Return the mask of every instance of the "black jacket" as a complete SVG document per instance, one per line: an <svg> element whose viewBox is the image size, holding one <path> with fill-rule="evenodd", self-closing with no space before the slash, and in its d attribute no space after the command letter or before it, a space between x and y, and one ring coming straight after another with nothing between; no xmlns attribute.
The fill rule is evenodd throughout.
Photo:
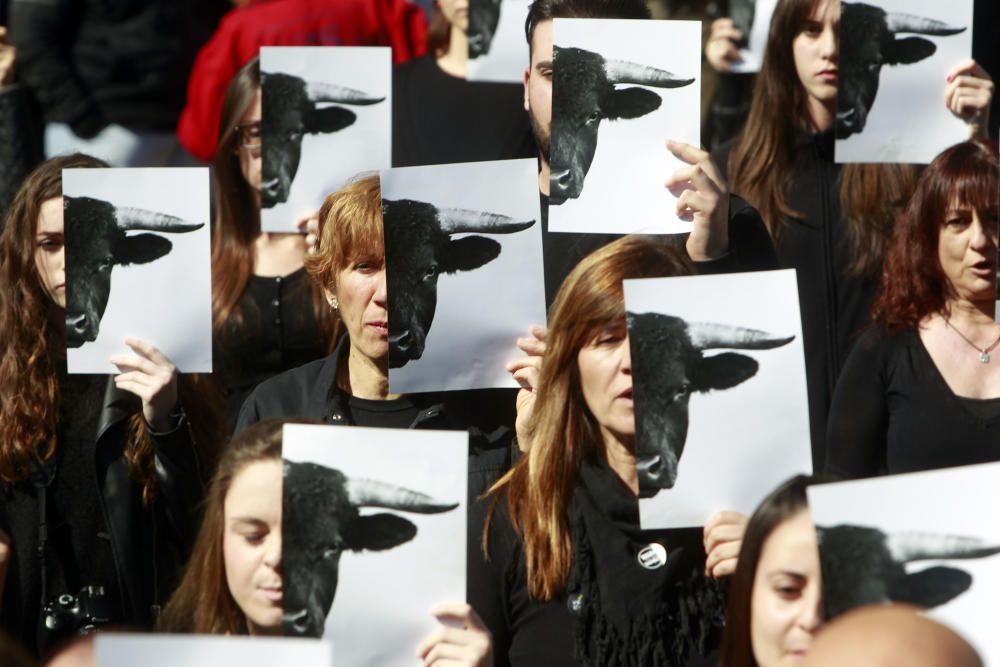
<svg viewBox="0 0 1000 667"><path fill-rule="evenodd" d="M94 489L107 535L113 555L123 623L130 626L151 627L159 606L165 603L176 584L197 527L194 515L201 498L201 487L194 442L184 415L170 432L151 435L155 453L156 498L148 507L143 504L141 487L130 474L123 454L128 419L137 411L137 397L116 388L110 377L105 390L94 443L94 462L98 488ZM3 627L30 646L35 647L38 617L30 611L38 609L40 589L38 545L38 490L27 480L5 488L0 495L0 527L10 535L13 553L9 566L0 617ZM62 593L74 594L78 591L48 591L49 598Z"/></svg>
<svg viewBox="0 0 1000 667"><path fill-rule="evenodd" d="M188 76L199 46L209 33L195 21L186 0L15 0L10 7L10 37L17 49L21 80L33 91L44 110L47 121L68 123L81 137L92 137L111 122L136 130L173 131L184 103Z"/></svg>
<svg viewBox="0 0 1000 667"><path fill-rule="evenodd" d="M43 159L40 142L36 134L37 129L32 121L32 111L27 93L23 86L14 84L0 88L0 231L2 233L6 212L26 176Z"/></svg>
<svg viewBox="0 0 1000 667"><path fill-rule="evenodd" d="M468 431L470 448L469 473L469 496L471 501L484 491L509 468L513 448L514 391L503 389L417 394L408 396L420 409L410 428ZM328 356L275 376L258 385L244 403L237 420L235 433L239 433L249 425L266 419L283 418L300 418L315 419L332 425L353 425L342 401L336 382L339 361L350 341L344 336L333 353Z"/></svg>

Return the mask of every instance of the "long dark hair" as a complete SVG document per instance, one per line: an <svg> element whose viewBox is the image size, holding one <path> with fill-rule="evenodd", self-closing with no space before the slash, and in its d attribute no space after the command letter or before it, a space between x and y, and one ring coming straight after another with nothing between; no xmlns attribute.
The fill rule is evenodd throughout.
<svg viewBox="0 0 1000 667"><path fill-rule="evenodd" d="M733 191L744 197L759 210L776 244L780 243L786 219L801 217L801 213L793 209L787 196L794 180L797 137L813 131L807 108L807 97L796 70L792 44L821 0L779 0L773 15L761 70L756 79L747 121L731 152L728 167ZM850 241L854 259L851 268L855 275L870 275L880 268L895 217L912 190L915 177L913 168L909 165L853 164L842 168L839 195L842 210L849 223Z"/></svg>
<svg viewBox="0 0 1000 667"><path fill-rule="evenodd" d="M873 320L887 330L894 331L915 327L928 315L945 309L948 300L955 298L955 291L941 267L938 251L940 229L945 224L948 207L954 203L974 208L981 217L996 218L1000 194L998 187L1000 164L995 143L985 139L976 139L955 145L941 153L922 173L909 204L897 223L892 243L887 255L882 280L882 289L872 308Z"/></svg>

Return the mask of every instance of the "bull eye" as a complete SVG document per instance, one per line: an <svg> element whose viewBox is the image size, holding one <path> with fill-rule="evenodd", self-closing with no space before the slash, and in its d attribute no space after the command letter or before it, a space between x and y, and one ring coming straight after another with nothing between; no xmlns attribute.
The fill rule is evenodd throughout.
<svg viewBox="0 0 1000 667"><path fill-rule="evenodd" d="M343 548L341 543L336 543L327 546L324 550L322 554L322 560L327 561L337 558L341 553Z"/></svg>
<svg viewBox="0 0 1000 667"><path fill-rule="evenodd" d="M112 269L113 265L113 261L105 259L101 261L97 264L97 268L99 272L103 273L107 273Z"/></svg>
<svg viewBox="0 0 1000 667"><path fill-rule="evenodd" d="M676 402L686 398L690 395L691 391L691 387L690 383L684 383L677 388L673 393L671 398L671 402Z"/></svg>
<svg viewBox="0 0 1000 667"><path fill-rule="evenodd" d="M593 111L587 118L586 123L591 125L600 121L601 117L601 111Z"/></svg>
<svg viewBox="0 0 1000 667"><path fill-rule="evenodd" d="M423 280L432 280L438 277L440 271L439 266L435 264L429 267L426 271Z"/></svg>

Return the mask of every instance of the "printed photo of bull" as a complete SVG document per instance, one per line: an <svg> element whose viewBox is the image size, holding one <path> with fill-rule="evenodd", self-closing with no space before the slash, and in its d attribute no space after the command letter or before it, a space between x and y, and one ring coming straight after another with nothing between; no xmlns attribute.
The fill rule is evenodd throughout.
<svg viewBox="0 0 1000 667"><path fill-rule="evenodd" d="M294 462L285 460L284 467L282 554L284 631L288 636L321 637L337 591L340 560L344 552L383 551L398 547L414 539L419 531L414 523L395 513L360 514L362 508L379 508L415 514L437 514L453 511L460 503L440 500L410 489L380 481L347 477L341 471L311 462Z"/></svg>
<svg viewBox="0 0 1000 667"><path fill-rule="evenodd" d="M533 226L536 220L518 220L508 216L486 211L437 207L431 203L406 199L400 200L383 199L383 211L387 273L389 349L390 368L399 368L422 357L438 303L437 288L439 275L476 270L498 258L503 250L500 242L481 234L499 235L520 232ZM454 234L474 234L453 239Z"/></svg>
<svg viewBox="0 0 1000 667"><path fill-rule="evenodd" d="M203 227L205 223L184 220L178 217L140 208L116 206L107 201L90 197L68 195L64 198L67 288L66 325L68 347L77 348L96 340L112 289L112 276L114 267L146 264L165 257L174 247L168 235L192 232ZM132 230L150 233L129 234Z"/></svg>
<svg viewBox="0 0 1000 667"><path fill-rule="evenodd" d="M964 569L943 565L933 565L910 572L908 565L922 561L968 560L992 557L1000 553L1000 544L973 537L939 533L890 532L867 526L843 524L817 527L821 566L824 583L824 602L827 618L832 618L855 607L870 604L901 602L929 609L945 604L970 590L974 582L973 576Z"/></svg>
<svg viewBox="0 0 1000 667"><path fill-rule="evenodd" d="M489 54L500 21L501 11L505 0L469 0L468 17L468 44L469 50L468 55L469 59L476 59Z"/></svg>
<svg viewBox="0 0 1000 667"><path fill-rule="evenodd" d="M935 42L922 36L945 37L965 32L968 27L953 25L930 17L898 12L888 12L883 8L869 4L845 1L841 3L838 108L836 118L836 137L841 140L863 131L875 104L883 67L915 64L934 55L938 48ZM905 104L914 104L943 106L938 94L925 100L906 99ZM942 71L940 75L942 80L946 72Z"/></svg>
<svg viewBox="0 0 1000 667"><path fill-rule="evenodd" d="M781 336L754 329L711 323L687 322L680 318L656 312L638 313L628 312L627 319L631 350L636 426L636 460L641 498L650 498L663 489L672 489L677 481L679 463L686 443L689 423L688 406L692 394L729 389L749 380L757 374L759 365L756 359L733 351L707 356L705 351L720 349L770 350L789 344L796 336Z"/></svg>
<svg viewBox="0 0 1000 667"><path fill-rule="evenodd" d="M570 199L578 199L583 192L584 182L594 160L598 145L598 134L602 121L632 120L654 112L663 105L663 96L646 88L669 89L687 87L696 79L676 75L668 71L636 62L607 58L596 52L580 48L564 48L557 45L553 50L553 88L550 205L560 205ZM662 137L655 137L656 143L662 143ZM616 87L631 84L627 89Z"/></svg>

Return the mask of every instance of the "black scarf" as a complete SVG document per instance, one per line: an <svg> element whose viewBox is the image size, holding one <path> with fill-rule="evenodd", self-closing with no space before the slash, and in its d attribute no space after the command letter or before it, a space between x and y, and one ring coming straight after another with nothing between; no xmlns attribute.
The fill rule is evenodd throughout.
<svg viewBox="0 0 1000 667"><path fill-rule="evenodd" d="M640 531L637 499L604 462L583 463L579 482L568 512L573 545L573 563L567 587L567 603L576 620L576 658L584 665L596 667L676 667L695 663L718 644L724 619L725 598L717 582L703 575L705 558L700 529L661 531ZM640 564L638 556L650 543L660 543L667 551L666 563L650 570Z"/></svg>

